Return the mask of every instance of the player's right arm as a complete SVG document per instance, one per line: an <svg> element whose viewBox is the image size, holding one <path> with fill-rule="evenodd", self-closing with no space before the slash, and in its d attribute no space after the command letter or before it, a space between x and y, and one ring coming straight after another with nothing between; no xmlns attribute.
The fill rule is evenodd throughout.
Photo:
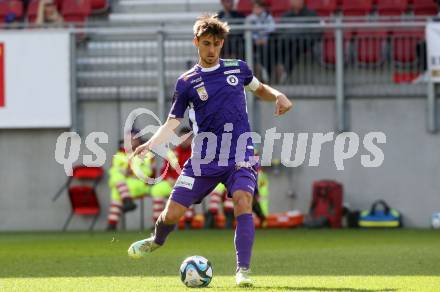
<svg viewBox="0 0 440 292"><path fill-rule="evenodd" d="M167 120L149 140L145 143L137 147L130 159L137 155L141 155L145 154L152 149L164 143L169 142L171 137L175 134L175 130L180 124L183 117L188 106L188 98L186 94L186 85L185 81L179 78L176 84L175 91L173 97L173 103Z"/></svg>
<svg viewBox="0 0 440 292"><path fill-rule="evenodd" d="M243 69L244 79L244 84L246 88L250 90L258 97L262 100L267 101L274 101L276 105L275 108L275 115L283 115L293 107L292 103L284 94L272 87L259 81L253 74L251 70L245 62L241 61L241 69Z"/></svg>

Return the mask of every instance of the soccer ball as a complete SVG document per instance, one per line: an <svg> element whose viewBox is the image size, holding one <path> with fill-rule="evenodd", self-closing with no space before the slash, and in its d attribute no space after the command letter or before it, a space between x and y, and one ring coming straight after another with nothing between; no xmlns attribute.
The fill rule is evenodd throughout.
<svg viewBox="0 0 440 292"><path fill-rule="evenodd" d="M436 229L440 229L440 213L434 213L432 216L432 221L431 223L433 228Z"/></svg>
<svg viewBox="0 0 440 292"><path fill-rule="evenodd" d="M204 287L208 286L211 281L213 273L212 266L210 262L205 258L201 256L193 256L186 258L183 262L180 267L180 272L181 280L187 287L196 288Z"/></svg>

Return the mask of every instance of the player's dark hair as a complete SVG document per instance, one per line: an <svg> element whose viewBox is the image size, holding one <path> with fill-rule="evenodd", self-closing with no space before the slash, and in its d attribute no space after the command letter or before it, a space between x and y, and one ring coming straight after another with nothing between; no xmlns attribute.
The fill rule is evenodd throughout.
<svg viewBox="0 0 440 292"><path fill-rule="evenodd" d="M204 35L211 35L215 37L215 38L224 39L229 32L230 28L226 22L219 20L216 14L205 14L199 17L198 17L195 23L193 28L194 36L198 39Z"/></svg>

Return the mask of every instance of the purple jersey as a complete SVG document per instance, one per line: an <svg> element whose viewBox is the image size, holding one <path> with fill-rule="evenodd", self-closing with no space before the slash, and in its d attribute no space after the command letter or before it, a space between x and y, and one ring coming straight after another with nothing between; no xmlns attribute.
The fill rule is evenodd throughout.
<svg viewBox="0 0 440 292"><path fill-rule="evenodd" d="M237 162L246 161L253 155L253 146L250 138L244 138L244 147L239 148L239 156L236 160L237 143L241 134L250 132L247 110L245 86L249 85L254 78L252 72L244 61L238 60L226 60L220 59L219 64L213 67L206 68L196 65L191 69L180 76L177 82L169 117L176 118L183 118L186 110L189 106L189 118L194 131L193 150L192 156L185 166L185 172L192 174L191 164L195 159L204 158L208 155L213 158L211 162L201 165L201 175L210 176L220 175L225 166L231 166ZM210 139L197 139L204 136L207 132L212 133ZM226 165L219 165L219 160L226 161ZM222 145L222 137L226 138ZM230 134L224 136L225 132ZM242 140L239 144L243 144Z"/></svg>

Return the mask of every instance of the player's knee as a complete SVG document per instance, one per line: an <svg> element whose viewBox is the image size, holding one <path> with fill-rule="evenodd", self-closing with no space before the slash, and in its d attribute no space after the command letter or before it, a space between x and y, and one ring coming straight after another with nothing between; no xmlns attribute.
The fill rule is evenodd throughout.
<svg viewBox="0 0 440 292"><path fill-rule="evenodd" d="M238 213L250 213L252 210L252 196L250 193L242 191L237 191L233 196L234 207Z"/></svg>

